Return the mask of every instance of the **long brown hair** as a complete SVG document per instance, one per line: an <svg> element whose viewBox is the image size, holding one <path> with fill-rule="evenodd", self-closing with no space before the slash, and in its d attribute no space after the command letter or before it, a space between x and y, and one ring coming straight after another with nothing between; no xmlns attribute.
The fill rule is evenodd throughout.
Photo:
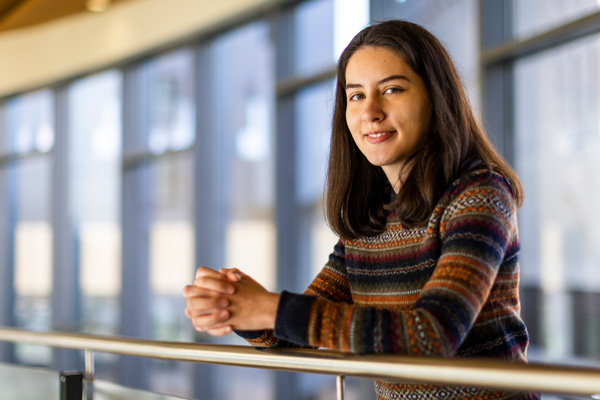
<svg viewBox="0 0 600 400"><path fill-rule="evenodd" d="M479 169L494 171L505 177L512 188L516 204L521 205L523 198L522 188L515 172L495 150L474 115L464 90L463 85L450 56L438 40L427 30L413 23L391 19L366 28L356 35L343 52L338 62L336 95L332 126L332 133L327 181L326 202L327 219L332 229L343 239L351 239L379 234L384 230L389 209L395 209L403 225L408 227L424 225L444 192L452 182L468 171ZM394 51L421 77L427 89L431 103L431 115L430 128L417 152L407 162L400 174L401 184L400 191L392 202L391 186L381 168L371 165L356 146L346 123L346 85L345 74L348 61L356 51L365 47L381 47Z"/></svg>

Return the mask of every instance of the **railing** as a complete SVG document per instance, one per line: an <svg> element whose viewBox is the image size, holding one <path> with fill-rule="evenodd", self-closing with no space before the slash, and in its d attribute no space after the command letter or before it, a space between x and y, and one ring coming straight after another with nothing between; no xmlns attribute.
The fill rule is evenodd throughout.
<svg viewBox="0 0 600 400"><path fill-rule="evenodd" d="M464 385L510 391L537 392L600 397L600 368L579 367L562 365L509 363L495 360L417 357L386 355L359 356L325 350L287 349L257 349L247 346L241 346L155 341L70 333L51 332L45 333L9 328L0 328L0 341L41 345L62 348L85 350L85 370L87 377L94 377L93 352L101 352L182 361L332 375L336 375L337 399L344 400L344 376L350 376L414 381L445 385Z"/></svg>

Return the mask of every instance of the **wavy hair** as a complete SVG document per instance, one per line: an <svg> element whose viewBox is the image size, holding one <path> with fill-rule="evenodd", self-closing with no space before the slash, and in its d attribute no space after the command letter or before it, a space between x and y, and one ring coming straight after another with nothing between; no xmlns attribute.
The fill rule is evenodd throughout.
<svg viewBox="0 0 600 400"><path fill-rule="evenodd" d="M351 239L379 234L384 230L389 209L395 209L403 225L409 227L425 225L439 199L452 182L465 173L477 169L494 171L505 177L510 184L517 206L522 205L523 191L516 173L496 151L475 117L464 90L463 85L450 56L441 44L430 32L416 24L399 20L390 20L375 24L364 29L355 36L340 56L337 67L337 81L326 189L326 217L331 228L341 239ZM381 47L391 50L401 57L424 82L431 104L431 118L428 131L417 151L410 158L400 173L401 185L399 192L393 201L391 185L380 167L370 164L354 143L346 121L346 110L347 106L345 73L349 61L356 51L365 47Z"/></svg>

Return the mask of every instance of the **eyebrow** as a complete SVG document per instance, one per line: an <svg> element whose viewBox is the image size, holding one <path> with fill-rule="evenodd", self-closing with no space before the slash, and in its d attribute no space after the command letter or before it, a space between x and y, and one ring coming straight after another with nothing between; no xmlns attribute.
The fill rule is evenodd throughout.
<svg viewBox="0 0 600 400"><path fill-rule="evenodd" d="M405 76L403 75L392 75L390 76L385 78L381 80L376 84L379 85L395 80L403 80L409 82L411 81ZM350 83L345 86L346 90L354 88L360 88L363 86L360 84L356 84Z"/></svg>

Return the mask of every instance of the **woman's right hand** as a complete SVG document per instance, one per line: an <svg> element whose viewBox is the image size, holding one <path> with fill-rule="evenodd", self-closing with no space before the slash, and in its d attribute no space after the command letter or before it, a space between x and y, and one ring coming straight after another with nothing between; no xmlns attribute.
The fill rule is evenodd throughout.
<svg viewBox="0 0 600 400"><path fill-rule="evenodd" d="M187 299L185 313L187 317L191 319L192 324L197 331L206 332L214 336L222 336L232 332L233 328L228 322L231 316L230 312L227 309L230 303L226 296L235 293L235 286L231 283L237 281L241 278L234 274L224 274L206 267L200 267L197 271L193 284L185 286L183 293L185 298Z"/></svg>

